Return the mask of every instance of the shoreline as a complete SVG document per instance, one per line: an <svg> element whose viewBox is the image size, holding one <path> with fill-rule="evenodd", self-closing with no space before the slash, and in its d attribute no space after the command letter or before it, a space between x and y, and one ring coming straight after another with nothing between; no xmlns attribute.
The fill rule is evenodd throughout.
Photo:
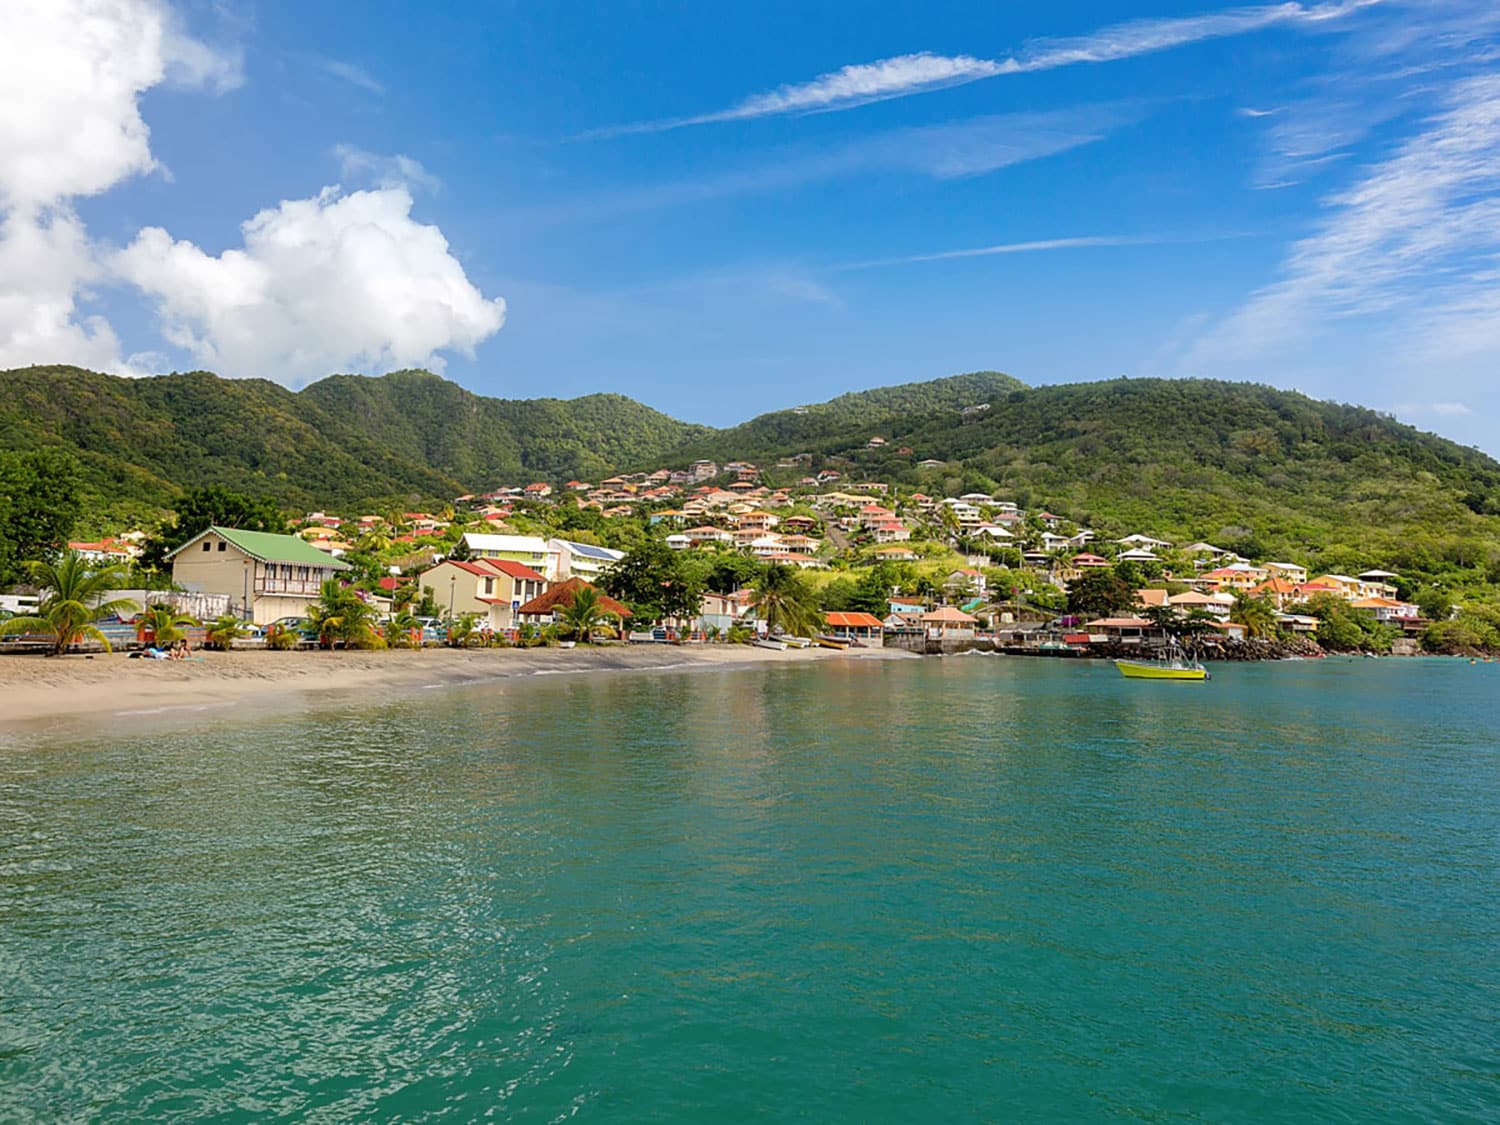
<svg viewBox="0 0 1500 1125"><path fill-rule="evenodd" d="M280 699L299 706L320 696L379 691L383 697L434 688L503 681L543 675L725 669L750 666L856 660L922 659L899 649L845 650L816 649L777 651L746 646L607 646L585 648L479 649L277 652L254 650L198 652L185 663L132 659L122 653L48 657L26 654L0 655L0 730L19 731L52 721L199 712L206 708L238 710Z"/></svg>

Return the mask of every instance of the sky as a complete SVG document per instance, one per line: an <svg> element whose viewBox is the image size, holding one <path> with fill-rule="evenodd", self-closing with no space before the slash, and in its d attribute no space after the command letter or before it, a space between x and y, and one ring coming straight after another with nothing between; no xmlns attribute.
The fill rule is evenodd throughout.
<svg viewBox="0 0 1500 1125"><path fill-rule="evenodd" d="M843 3L590 2L294 3L281 0L0 0L0 367L66 362L132 376L199 368L299 387L331 373L427 366L480 393L514 398L619 391L686 420L722 424L856 389L992 368L1034 384L1149 376L1247 379L1364 405L1500 455L1500 5L1490 0L1307 0L1238 7L1193 3Z"/></svg>

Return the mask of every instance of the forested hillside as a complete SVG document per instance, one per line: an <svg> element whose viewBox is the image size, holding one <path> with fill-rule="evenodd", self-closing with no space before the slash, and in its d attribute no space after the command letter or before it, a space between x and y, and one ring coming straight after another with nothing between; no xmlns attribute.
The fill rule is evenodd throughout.
<svg viewBox="0 0 1500 1125"><path fill-rule="evenodd" d="M477 395L428 372L407 371L381 377L333 376L296 393L268 381L224 380L202 372L133 381L60 366L0 372L0 446L10 450L65 449L82 462L86 523L153 522L185 488L220 485L294 509L444 501L464 492L535 480L598 479L615 471L685 465L694 458L749 459L769 468L782 456L811 452L814 466L839 468L846 476L912 484L936 495L979 489L1033 508L1047 507L1106 533L1140 531L1175 539L1204 538L1249 555L1286 553L1351 567L1370 554L1428 572L1443 561L1479 565L1500 553L1500 462L1362 408L1323 403L1265 386L1204 381L1124 380L1028 388L1007 375L978 373L845 395L826 403L766 414L725 431L683 423L619 395L595 395L572 400L503 400ZM808 471L800 467L775 477L787 483ZM877 434L887 440L881 449L866 448Z"/></svg>
<svg viewBox="0 0 1500 1125"><path fill-rule="evenodd" d="M1304 396L1258 385L1197 380L1117 380L1017 390L995 397L990 410L965 420L955 411L937 411L888 429L883 450L864 449L868 429L815 444L814 453L847 460L862 475L912 483L937 494L977 488L1013 499L1023 506L1046 507L1107 532L1143 531L1170 538L1201 538L1253 555L1344 546L1402 553L1441 552L1470 556L1500 544L1500 462L1367 409L1313 401ZM915 463L930 457L946 462L941 469L921 469Z"/></svg>
<svg viewBox="0 0 1500 1125"><path fill-rule="evenodd" d="M0 372L0 444L12 449L67 448L83 462L85 494L91 505L129 517L161 512L184 487L223 485L291 507L344 506L412 499L449 499L464 491L510 482L604 475L616 464L651 456L706 432L618 395L598 395L572 400L509 401L478 396L429 372L400 372L378 378L335 376L296 393L264 380L225 380L204 372L130 380L67 367L37 367Z"/></svg>
<svg viewBox="0 0 1500 1125"><path fill-rule="evenodd" d="M861 445L871 436L888 436L889 430L904 431L916 420L949 420L966 407L988 404L1000 397L1027 388L1016 378L996 372L978 372L933 380L849 393L823 403L806 405L765 414L732 428L706 433L668 454L673 463L690 461L699 457L758 460L820 449L841 449L854 444Z"/></svg>

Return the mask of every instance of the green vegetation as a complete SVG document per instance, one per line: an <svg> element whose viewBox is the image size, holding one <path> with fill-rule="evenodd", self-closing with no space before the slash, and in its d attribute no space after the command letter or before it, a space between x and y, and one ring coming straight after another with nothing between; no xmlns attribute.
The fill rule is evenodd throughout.
<svg viewBox="0 0 1500 1125"><path fill-rule="evenodd" d="M154 644L158 647L170 645L186 638L185 627L199 625L198 620L190 615L178 613L172 606L164 603L150 605L141 615L138 622L138 627L152 634Z"/></svg>
<svg viewBox="0 0 1500 1125"><path fill-rule="evenodd" d="M1259 561L1284 558L1317 572L1357 573L1375 566L1399 572L1398 591L1434 623L1423 642L1436 651L1463 651L1486 644L1492 625L1484 615L1500 587L1500 462L1367 410L1258 386L1193 380L1122 380L1032 388L992 371L874 390L759 417L726 431L685 424L617 395L525 402L476 396L428 372L330 377L297 393L260 380L225 381L203 372L134 381L54 366L0 372L0 586L21 578L23 560L48 557L80 526L88 533L156 526L144 565L160 571L164 553L212 523L276 530L309 508L382 513L388 524L359 536L346 557L354 584L370 590L395 567L409 575L437 554L453 554L476 515L443 510L458 494L534 480L599 479L612 472L684 466L696 457L755 460L772 485L789 485L822 469L837 470L843 483L880 479L896 487L888 499L911 519L910 491L943 497L979 490L1097 531L1098 550L1113 556L1110 540L1137 530L1184 544L1198 538ZM605 588L646 620L691 616L704 590L725 593L763 580L762 565L735 551L668 551L644 504L615 519L565 500L553 505L520 504L508 523L516 533L560 536L622 549L629 555ZM1016 548L949 537L953 514L942 508L912 536L918 562L893 564L858 549L825 558L833 569L794 576L819 607L880 612L892 591L930 603L966 554L988 556L986 575L998 600L1026 610L1060 611L1064 597L1040 567L1025 566ZM1169 551L1160 562L1084 580L1075 603L1094 615L1130 608L1119 587L1187 573L1194 560ZM1354 629L1346 615L1328 611L1320 632L1341 646L1387 642L1390 628ZM441 535L412 539L399 513L421 506L453 520ZM411 589L398 592L399 607L432 615L442 599ZM1248 629L1269 628L1255 609L1240 609Z"/></svg>
<svg viewBox="0 0 1500 1125"><path fill-rule="evenodd" d="M822 631L823 618L804 580L793 567L782 564L768 565L752 588L751 607L771 632L791 635L811 636Z"/></svg>
<svg viewBox="0 0 1500 1125"><path fill-rule="evenodd" d="M562 607L559 616L560 634L588 644L596 631L615 615L600 606L600 594L594 587L585 585L575 590L571 604Z"/></svg>
<svg viewBox="0 0 1500 1125"><path fill-rule="evenodd" d="M696 616L699 611L706 576L696 564L701 561L668 548L663 540L653 537L645 540L632 550L602 578L601 584L606 593L626 605L637 619L645 621Z"/></svg>
<svg viewBox="0 0 1500 1125"><path fill-rule="evenodd" d="M102 617L136 611L136 603L127 599L109 599L106 595L119 588L123 575L122 569L114 566L91 566L72 551L63 554L57 562L37 561L28 565L30 581L47 592L36 614L12 617L0 624L0 634L41 633L53 637L55 656L64 653L70 645L87 638L99 641L108 652L110 643L93 622Z"/></svg>
<svg viewBox="0 0 1500 1125"><path fill-rule="evenodd" d="M150 523L188 488L225 487L267 498L281 507L368 506L379 510L416 499L443 499L506 480L594 478L707 433L618 395L595 395L573 400L510 401L479 396L426 371L403 371L381 377L333 376L296 393L266 380L226 380L205 372L128 380L71 367L53 366L0 371L0 447L13 450L65 450L82 462L83 500L118 523Z"/></svg>
<svg viewBox="0 0 1500 1125"><path fill-rule="evenodd" d="M205 626L205 641L207 645L227 652L233 649L235 641L249 634L249 627L243 622L232 614L224 614Z"/></svg>
<svg viewBox="0 0 1500 1125"><path fill-rule="evenodd" d="M0 449L0 589L22 578L25 562L62 548L82 509L78 461L64 449L47 448L22 452Z"/></svg>
<svg viewBox="0 0 1500 1125"><path fill-rule="evenodd" d="M311 628L315 630L322 647L385 648L385 640L375 628L376 612L354 588L344 586L338 579L330 578L323 582L319 599L308 611Z"/></svg>

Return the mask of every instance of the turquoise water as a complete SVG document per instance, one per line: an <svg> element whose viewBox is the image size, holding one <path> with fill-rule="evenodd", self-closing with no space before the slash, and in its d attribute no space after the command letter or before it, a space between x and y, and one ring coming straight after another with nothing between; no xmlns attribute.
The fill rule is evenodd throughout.
<svg viewBox="0 0 1500 1125"><path fill-rule="evenodd" d="M556 676L240 720L0 741L0 1119L453 1120L970 1120L981 1119L1496 1120L1500 1103L1500 667L1436 661L1355 661L1223 667L1210 685L1127 683L1105 666L980 657L595 678Z"/></svg>

